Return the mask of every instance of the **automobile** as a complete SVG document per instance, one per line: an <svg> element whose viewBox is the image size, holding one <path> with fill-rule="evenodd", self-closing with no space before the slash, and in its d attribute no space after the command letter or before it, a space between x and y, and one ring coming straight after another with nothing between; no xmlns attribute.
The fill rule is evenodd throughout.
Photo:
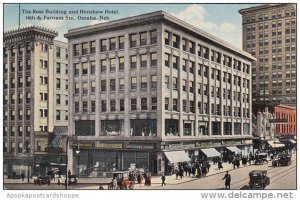
<svg viewBox="0 0 300 200"><path fill-rule="evenodd" d="M115 178L117 181L117 188L115 189L133 189L134 187L134 183L135 185L134 181L130 181L129 178L129 171L116 171L118 172L114 172L112 173L113 177L113 181ZM108 189L113 189L113 182L112 182L108 184Z"/></svg>
<svg viewBox="0 0 300 200"><path fill-rule="evenodd" d="M47 175L43 176L33 176L33 181L36 186L36 184L41 185L46 184L50 185L51 181L51 177Z"/></svg>
<svg viewBox="0 0 300 200"><path fill-rule="evenodd" d="M287 166L291 165L292 162L291 157L293 157L289 154L281 154L283 155L279 155L276 159L272 161L272 166L274 167Z"/></svg>
<svg viewBox="0 0 300 200"><path fill-rule="evenodd" d="M68 176L68 185L74 184L76 185L78 181L78 177L75 175L70 175L72 176ZM65 175L61 175L60 179L59 177L58 179L58 183L59 185L63 183L66 183L66 177Z"/></svg>
<svg viewBox="0 0 300 200"><path fill-rule="evenodd" d="M265 170L254 170L249 173L250 182L249 180L249 185L250 189L263 189L268 185L270 184L270 179L267 175L267 171Z"/></svg>
<svg viewBox="0 0 300 200"><path fill-rule="evenodd" d="M267 153L258 153L255 157L254 165L255 164L263 164L268 163L267 156L268 156Z"/></svg>

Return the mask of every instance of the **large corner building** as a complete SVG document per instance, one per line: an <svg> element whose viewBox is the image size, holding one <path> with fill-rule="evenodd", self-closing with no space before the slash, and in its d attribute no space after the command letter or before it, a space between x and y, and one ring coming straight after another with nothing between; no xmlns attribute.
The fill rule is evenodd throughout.
<svg viewBox="0 0 300 200"><path fill-rule="evenodd" d="M296 4L273 4L271 5L265 5L243 9L239 11L242 16L243 26L243 49L258 59L252 63L252 89L253 103L258 106L261 105L267 106L271 102L275 102L296 107L296 57Z"/></svg>
<svg viewBox="0 0 300 200"><path fill-rule="evenodd" d="M3 122L4 164L4 174L10 176L15 172L19 176L23 170L27 176L27 169L38 173L44 173L54 167L60 167L65 165L65 155L63 151L62 134L67 132L68 118L68 58L67 43L56 41L54 39L58 34L50 30L34 26L11 31L4 33L3 62L3 101L4 105L3 110L4 115Z"/></svg>
<svg viewBox="0 0 300 200"><path fill-rule="evenodd" d="M69 156L69 163L73 171L83 174L97 173L97 176L107 176L112 170L125 170L131 167L144 168L156 174L164 173L167 169L168 164L184 161L186 156L199 156L203 149L207 154L223 151L227 147L239 147L246 155L251 149L252 144L251 125L251 63L256 59L249 54L230 45L225 42L162 11L156 12L80 28L72 29L65 35L69 40L70 58L70 103L69 134L76 134L79 139L79 145L72 145L73 149L80 148L80 154L76 155L74 151Z"/></svg>

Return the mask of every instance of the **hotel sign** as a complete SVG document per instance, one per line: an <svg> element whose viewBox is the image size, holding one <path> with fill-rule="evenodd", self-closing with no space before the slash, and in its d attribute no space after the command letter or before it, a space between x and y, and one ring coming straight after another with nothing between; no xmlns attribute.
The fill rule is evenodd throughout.
<svg viewBox="0 0 300 200"><path fill-rule="evenodd" d="M119 143L96 143L95 146L96 149L121 149L123 148L123 144Z"/></svg>

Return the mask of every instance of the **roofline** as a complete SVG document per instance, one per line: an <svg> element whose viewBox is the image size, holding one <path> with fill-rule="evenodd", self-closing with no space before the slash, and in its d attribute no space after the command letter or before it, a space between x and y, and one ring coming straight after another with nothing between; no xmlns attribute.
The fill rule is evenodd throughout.
<svg viewBox="0 0 300 200"><path fill-rule="evenodd" d="M63 35L68 39L74 37L87 34L94 34L98 32L116 28L124 26L129 23L135 21L135 24L147 23L147 22L164 21L174 23L205 38L224 47L224 48L228 49L245 57L252 61L256 61L256 58L250 54L232 45L227 42L212 35L200 29L181 20L164 11L160 10L160 11L153 12L135 16L131 17L124 18L103 23L81 27L69 30L67 34ZM91 29L95 29L92 32Z"/></svg>
<svg viewBox="0 0 300 200"><path fill-rule="evenodd" d="M258 6L255 6L239 10L238 12L243 15L244 14L248 13L249 12L263 9L267 9L271 8L284 6L296 4L294 3L278 3L276 4L266 4Z"/></svg>

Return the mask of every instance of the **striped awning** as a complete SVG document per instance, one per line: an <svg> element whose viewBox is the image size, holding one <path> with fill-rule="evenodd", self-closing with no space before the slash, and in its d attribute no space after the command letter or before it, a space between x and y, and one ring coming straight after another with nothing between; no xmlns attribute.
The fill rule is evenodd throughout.
<svg viewBox="0 0 300 200"><path fill-rule="evenodd" d="M201 149L201 150L208 158L215 157L219 157L222 155L214 148L210 148L206 149Z"/></svg>
<svg viewBox="0 0 300 200"><path fill-rule="evenodd" d="M281 143L272 141L268 141L268 143L272 148L276 148L285 147L285 145Z"/></svg>

